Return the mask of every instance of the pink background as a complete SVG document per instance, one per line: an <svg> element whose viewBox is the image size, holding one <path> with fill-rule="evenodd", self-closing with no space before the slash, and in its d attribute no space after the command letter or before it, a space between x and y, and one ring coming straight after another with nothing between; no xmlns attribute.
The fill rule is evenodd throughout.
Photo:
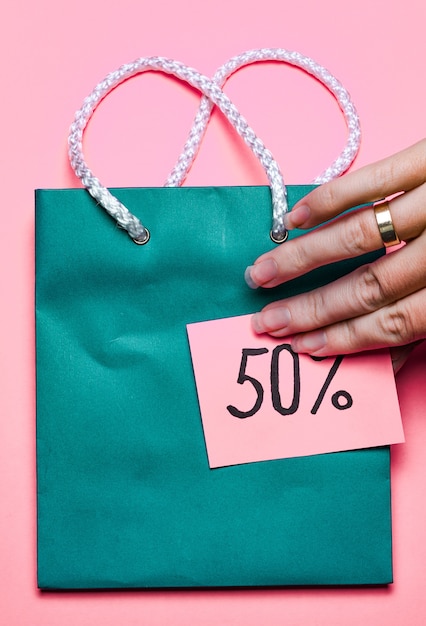
<svg viewBox="0 0 426 626"><path fill-rule="evenodd" d="M172 56L210 74L228 57L251 47L274 46L295 49L316 59L335 73L351 92L362 119L363 143L355 168L409 145L424 135L426 100L424 23L426 16L425 0L386 1L290 0L218 0L213 4L191 0L146 2L131 0L109 3L96 0L39 0L35 2L16 0L3 8L0 29L2 67L1 238L0 246L3 301L1 309L0 512L0 612L2 623L12 626L159 625L227 625L289 624L294 625L425 624L426 615L426 445L425 349L421 347L397 379L407 442L393 449L392 468L395 583L388 588L360 589L82 593L39 593L35 580L35 466L33 284L33 188L77 186L66 160L66 135L75 110L97 81L121 64L145 55ZM157 76L145 76L127 83L102 105L86 136L87 157L96 174L108 185L158 185L164 180L185 138L196 104L196 94ZM262 66L239 72L226 89L278 159L289 183L308 182L335 157L344 141L345 128L335 102L318 83L291 68ZM265 183L262 170L217 115L187 183L191 184Z"/></svg>

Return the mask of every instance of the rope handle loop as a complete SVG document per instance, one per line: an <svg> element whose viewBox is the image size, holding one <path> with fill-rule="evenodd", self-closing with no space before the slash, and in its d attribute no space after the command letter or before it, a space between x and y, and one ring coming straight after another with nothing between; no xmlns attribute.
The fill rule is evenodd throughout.
<svg viewBox="0 0 426 626"><path fill-rule="evenodd" d="M286 189L280 169L272 155L222 89L228 78L240 68L258 61L281 61L299 67L315 77L331 91L337 100L345 117L349 132L347 142L341 154L328 169L315 179L316 183L326 182L346 171L353 161L359 149L360 132L358 115L347 91L335 77L323 67L304 55L279 48L265 48L245 52L232 58L219 68L212 79L179 62L162 57L141 57L132 63L123 65L117 70L107 75L94 89L77 112L69 134L69 157L72 168L87 190L130 236L137 244L147 243L150 235L148 229L116 198L102 185L86 164L82 147L84 129L101 100L118 85L130 77L148 71L158 71L175 76L200 91L202 95L199 108L182 152L164 186L181 186L196 157L210 118L213 105L217 106L256 156L264 169L270 185L272 198L272 221L271 238L278 244L286 239L284 216L288 210Z"/></svg>

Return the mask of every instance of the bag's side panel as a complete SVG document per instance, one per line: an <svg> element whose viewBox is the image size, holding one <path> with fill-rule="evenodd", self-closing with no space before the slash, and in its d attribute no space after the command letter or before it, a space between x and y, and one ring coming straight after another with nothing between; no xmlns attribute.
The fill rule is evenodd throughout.
<svg viewBox="0 0 426 626"><path fill-rule="evenodd" d="M270 193L267 187L132 189L117 190L117 195L151 230L151 241L144 247L135 246L102 212L84 190L44 191L37 192L37 452L38 474L38 581L41 588L88 588L378 584L391 582L391 554L389 450L382 448L250 464L212 470L208 466L185 325L192 322L253 312L269 301L325 283L380 254L330 266L276 290L248 290L243 279L244 268L269 247ZM307 187L289 188L290 204L307 192Z"/></svg>

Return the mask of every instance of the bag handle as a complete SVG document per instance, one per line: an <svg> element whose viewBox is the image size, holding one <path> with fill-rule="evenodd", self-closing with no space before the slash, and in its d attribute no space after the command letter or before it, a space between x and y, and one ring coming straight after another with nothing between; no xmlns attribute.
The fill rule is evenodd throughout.
<svg viewBox="0 0 426 626"><path fill-rule="evenodd" d="M258 61L283 61L300 67L317 78L335 95L345 116L349 131L348 141L339 158L314 182L323 182L340 174L350 166L359 149L360 135L358 116L348 93L335 77L323 67L299 53L278 49L261 49L247 52L232 58L221 67L212 80L180 62L162 57L142 57L132 63L123 65L116 71L109 74L94 89L77 112L69 134L69 157L72 168L87 190L130 236L138 244L145 244L151 238L148 229L116 198L104 187L87 166L82 149L82 142L84 130L94 111L102 99L118 85L130 77L146 71L158 71L175 76L197 89L203 94L202 100L187 141L175 167L166 181L166 186L178 186L183 182L196 156L207 126L214 105L218 106L261 163L269 180L272 198L272 220L271 239L277 243L283 242L287 237L283 216L288 210L285 185L278 165L270 152L256 135L230 99L224 94L221 88L231 74L244 65Z"/></svg>
<svg viewBox="0 0 426 626"><path fill-rule="evenodd" d="M229 77L243 67L258 62L272 61L283 62L300 68L316 78L334 95L343 113L349 131L346 143L341 153L329 167L314 179L314 184L322 184L342 174L351 166L359 151L361 136L359 118L349 93L336 77L312 59L297 52L279 48L263 48L250 50L233 57L224 63L215 73L212 80L217 82L222 89ZM165 186L178 186L182 185L197 155L209 121L214 104L207 96L203 95L186 143L174 167L166 181Z"/></svg>

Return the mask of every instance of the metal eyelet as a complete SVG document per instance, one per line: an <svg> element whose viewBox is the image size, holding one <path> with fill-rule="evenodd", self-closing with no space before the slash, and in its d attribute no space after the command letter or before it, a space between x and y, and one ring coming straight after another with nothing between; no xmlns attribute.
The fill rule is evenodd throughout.
<svg viewBox="0 0 426 626"><path fill-rule="evenodd" d="M150 239L150 232L145 226L144 230L144 234L142 235L138 238L132 238L133 242L137 244L138 245L145 245Z"/></svg>
<svg viewBox="0 0 426 626"><path fill-rule="evenodd" d="M277 244L281 244L285 242L288 238L289 234L288 230L281 231L276 233L272 230L270 232L270 237L273 242Z"/></svg>

